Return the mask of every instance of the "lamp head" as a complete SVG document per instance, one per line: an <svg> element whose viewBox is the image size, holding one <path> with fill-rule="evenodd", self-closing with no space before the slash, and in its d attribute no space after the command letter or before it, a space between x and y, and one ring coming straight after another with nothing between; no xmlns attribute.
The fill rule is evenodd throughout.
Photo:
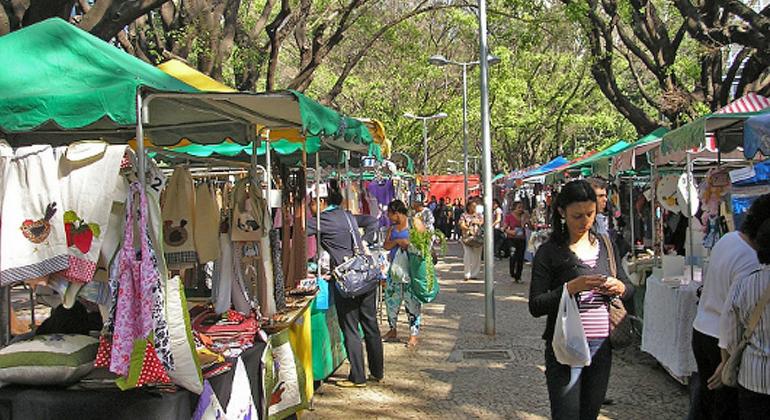
<svg viewBox="0 0 770 420"><path fill-rule="evenodd" d="M490 54L488 54L487 58L489 65L495 65L500 63L501 61L502 60L498 57L494 55Z"/></svg>
<svg viewBox="0 0 770 420"><path fill-rule="evenodd" d="M434 55L429 58L428 60L429 64L436 66L444 66L450 63L449 62L443 55L437 54L439 55Z"/></svg>
<svg viewBox="0 0 770 420"><path fill-rule="evenodd" d="M417 116L411 113L407 113L409 112L403 114L403 117L413 119L417 118Z"/></svg>
<svg viewBox="0 0 770 420"><path fill-rule="evenodd" d="M432 118L437 119L442 119L448 117L448 115L447 114L443 112L440 112L432 116Z"/></svg>

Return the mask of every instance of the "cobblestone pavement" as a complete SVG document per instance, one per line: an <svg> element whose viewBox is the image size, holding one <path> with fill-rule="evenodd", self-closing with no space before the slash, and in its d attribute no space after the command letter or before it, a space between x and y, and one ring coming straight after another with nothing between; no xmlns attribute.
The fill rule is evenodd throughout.
<svg viewBox="0 0 770 420"><path fill-rule="evenodd" d="M549 418L549 409L544 373L542 332L546 318L535 319L530 316L527 305L529 269L527 265L524 284L514 284L508 275L507 260L496 262L496 337L484 336L484 300L482 280L463 282L461 250L457 244L450 244L450 254L438 264L442 289L436 302L423 306L423 325L420 345L416 351L410 351L401 343L385 343L385 361L386 377L383 382L360 389L342 389L325 382L318 390L314 399L314 409L305 413L301 418L314 419L349 418L405 419L430 418L538 419ZM608 395L615 404L602 408L601 419L682 419L686 417L688 406L687 390L668 376L651 357L634 348L615 353ZM498 349L510 351L513 360L457 360L457 350ZM347 378L348 366L343 365L329 381ZM408 335L408 327L402 318L399 328L399 334ZM387 331L387 322L383 320L382 331Z"/></svg>

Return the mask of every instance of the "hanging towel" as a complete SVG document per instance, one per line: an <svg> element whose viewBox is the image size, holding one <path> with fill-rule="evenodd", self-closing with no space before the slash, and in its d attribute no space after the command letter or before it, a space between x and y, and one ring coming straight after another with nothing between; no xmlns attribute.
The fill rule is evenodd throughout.
<svg viewBox="0 0 770 420"><path fill-rule="evenodd" d="M205 183L197 186L195 192L195 223L194 230L195 246L199 261L202 264L215 260L219 254L219 242L211 239L218 237L219 231L220 211L215 198L214 192L209 184Z"/></svg>
<svg viewBox="0 0 770 420"><path fill-rule="evenodd" d="M194 236L194 223L195 195L193 179L189 171L185 168L176 168L169 180L165 193L162 208L164 247L167 265L173 269L180 269L191 268L197 261Z"/></svg>
<svg viewBox="0 0 770 420"><path fill-rule="evenodd" d="M120 180L120 165L126 150L127 146L112 146L100 141L75 142L71 146L56 148L59 159L59 179L61 191L63 216L69 255L69 266L63 275L71 281L85 283L91 281L95 272L101 247L109 226L110 212L112 208L112 194Z"/></svg>
<svg viewBox="0 0 770 420"><path fill-rule="evenodd" d="M0 234L0 246L3 250L0 260L0 285L4 286L16 282L44 276L68 268L68 261L66 235L64 227L60 188L57 176L58 165L53 149L47 145L36 145L18 148L6 166L4 179L6 183L2 208L3 228Z"/></svg>
<svg viewBox="0 0 770 420"><path fill-rule="evenodd" d="M224 233L219 235L220 251L220 257L215 261L214 276L212 283L212 300L216 314L221 314L229 310L231 306L231 297L234 272L233 263L232 244L229 234Z"/></svg>

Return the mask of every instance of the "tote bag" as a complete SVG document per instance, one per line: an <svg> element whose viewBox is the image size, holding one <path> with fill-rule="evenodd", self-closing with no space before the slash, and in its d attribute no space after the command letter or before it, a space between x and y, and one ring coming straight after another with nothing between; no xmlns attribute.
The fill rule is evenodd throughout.
<svg viewBox="0 0 770 420"><path fill-rule="evenodd" d="M576 300L570 295L565 284L562 294L556 319L552 345L556 359L559 363L574 367L590 366L591 362L591 358L590 351L583 326L581 322Z"/></svg>

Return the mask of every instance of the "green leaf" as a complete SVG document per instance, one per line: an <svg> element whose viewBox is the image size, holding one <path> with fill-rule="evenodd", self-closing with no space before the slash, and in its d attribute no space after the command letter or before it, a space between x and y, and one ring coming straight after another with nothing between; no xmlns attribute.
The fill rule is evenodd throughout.
<svg viewBox="0 0 770 420"><path fill-rule="evenodd" d="M63 217L64 221L64 223L73 223L80 219L79 218L75 212L71 210L65 212Z"/></svg>
<svg viewBox="0 0 770 420"><path fill-rule="evenodd" d="M93 233L94 237L99 237L101 232L100 229L99 225L95 223L90 223L89 222L88 227L91 231Z"/></svg>

